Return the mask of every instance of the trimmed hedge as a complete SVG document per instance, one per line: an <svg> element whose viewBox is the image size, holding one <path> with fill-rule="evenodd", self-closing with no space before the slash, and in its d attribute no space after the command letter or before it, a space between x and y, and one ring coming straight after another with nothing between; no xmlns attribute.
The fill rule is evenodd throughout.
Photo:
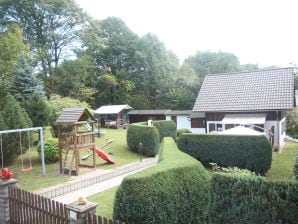
<svg viewBox="0 0 298 224"><path fill-rule="evenodd" d="M139 122L141 123L136 123L128 125L127 136L126 134L127 140L127 144L130 150L134 152L139 153L140 147L139 148L140 141L142 144L141 152L143 155L150 156L154 156L158 154L159 147L160 143L159 138L159 134L157 128L153 126L147 126L147 123L143 122Z"/></svg>
<svg viewBox="0 0 298 224"><path fill-rule="evenodd" d="M181 134L177 142L178 148L204 163L214 162L223 167L237 167L243 169L247 169L257 173L258 174L265 174L270 169L272 160L272 152L270 144L265 136L253 136L219 135Z"/></svg>
<svg viewBox="0 0 298 224"><path fill-rule="evenodd" d="M209 192L210 180L210 176L201 164L197 160L178 150L174 141L170 138L163 138L161 150L162 160L155 166L138 173L125 177L118 189L116 193L113 213L115 219L123 222L132 224L161 223L208 223L208 217Z"/></svg>
<svg viewBox="0 0 298 224"><path fill-rule="evenodd" d="M293 169L294 178L297 180L298 180L298 153L295 158L295 161Z"/></svg>
<svg viewBox="0 0 298 224"><path fill-rule="evenodd" d="M209 211L209 215L211 223L291 223L296 223L298 219L298 181L279 181L273 182L261 177L246 176L240 175L234 175L219 173L214 173L211 182L211 199Z"/></svg>
<svg viewBox="0 0 298 224"><path fill-rule="evenodd" d="M179 129L177 131L177 136L178 138L181 134L186 133L192 133L189 129L183 128Z"/></svg>
<svg viewBox="0 0 298 224"><path fill-rule="evenodd" d="M153 121L153 126L154 126L158 129L160 140L161 142L164 137L171 137L176 141L177 132L176 123L174 121L170 120L156 120L158 121Z"/></svg>

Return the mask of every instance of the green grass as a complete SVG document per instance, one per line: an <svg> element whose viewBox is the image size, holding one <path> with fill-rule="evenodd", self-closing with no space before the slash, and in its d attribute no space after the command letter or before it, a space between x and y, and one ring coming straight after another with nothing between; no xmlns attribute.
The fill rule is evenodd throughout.
<svg viewBox="0 0 298 224"><path fill-rule="evenodd" d="M24 189L31 191L39 190L45 188L59 184L72 180L68 175L63 175L59 173L59 163L46 164L46 174L44 177L42 174L42 168L40 159L38 157L36 146L31 146L31 154L27 151L23 156L23 160L24 168L29 167L30 163L30 155L32 163L33 170L22 174L21 157L17 158L14 163L7 168L12 171L15 176L19 182L19 186ZM108 153L110 157L117 162L114 164L110 164L105 161L96 155L96 169L110 169L124 165L129 163L139 161L139 155L128 150L126 142L126 129L103 129L106 134L100 137L96 137L96 145L99 147L103 146L107 140L114 139L113 143L102 150ZM51 137L50 130L51 129L47 128L44 134L44 139ZM86 149L87 150L81 150L81 154L82 156L90 153L90 150ZM91 156L87 161L87 163L92 163L92 158ZM37 138L36 136L33 137Z"/></svg>
<svg viewBox="0 0 298 224"><path fill-rule="evenodd" d="M298 152L298 144L296 143L287 142L282 152L280 153L273 153L272 165L270 170L267 172L266 176L271 179L291 179L293 176L293 168L295 160L294 159L296 154L297 156Z"/></svg>
<svg viewBox="0 0 298 224"><path fill-rule="evenodd" d="M117 187L115 187L100 193L87 198L88 200L94 202L99 203L99 205L96 210L96 214L107 218L112 219L113 217L113 213L114 199L117 189Z"/></svg>

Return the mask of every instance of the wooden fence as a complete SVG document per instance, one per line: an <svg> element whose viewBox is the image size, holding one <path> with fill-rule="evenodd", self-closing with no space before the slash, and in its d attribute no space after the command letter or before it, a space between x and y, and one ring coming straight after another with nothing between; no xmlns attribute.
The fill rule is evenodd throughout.
<svg viewBox="0 0 298 224"><path fill-rule="evenodd" d="M26 191L17 187L8 187L9 199L10 224L68 224L69 222L68 211L65 204L58 202L48 198ZM89 213L86 218L86 224L123 224L123 223L92 214Z"/></svg>

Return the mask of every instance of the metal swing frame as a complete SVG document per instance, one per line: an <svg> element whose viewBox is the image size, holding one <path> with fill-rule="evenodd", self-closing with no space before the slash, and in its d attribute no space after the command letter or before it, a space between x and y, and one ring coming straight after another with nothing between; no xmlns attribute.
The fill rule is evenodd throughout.
<svg viewBox="0 0 298 224"><path fill-rule="evenodd" d="M10 130L6 130L0 131L0 140L2 164L2 169L3 167L3 159L4 161L3 154L3 149L2 134L5 134L19 132L19 133L29 131L33 131L38 130L39 132L40 140L41 150L41 154L42 170L42 174L45 175L46 173L45 165L44 152L44 146L43 131L42 127L34 127L32 128L14 129ZM24 169L24 172L26 172L26 170L30 168ZM32 169L32 165L31 167L30 171ZM22 164L22 168L23 170L23 166Z"/></svg>

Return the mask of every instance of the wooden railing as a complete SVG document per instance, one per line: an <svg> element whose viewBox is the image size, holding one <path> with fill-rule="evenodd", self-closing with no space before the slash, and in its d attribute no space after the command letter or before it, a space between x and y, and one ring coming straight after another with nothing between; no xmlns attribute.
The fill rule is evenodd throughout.
<svg viewBox="0 0 298 224"><path fill-rule="evenodd" d="M84 133L79 133L74 136L73 133L62 133L60 137L60 142L61 146L60 147L65 149L68 148L74 148L75 142L78 148L87 147L94 145L94 137L95 133L93 132L86 132Z"/></svg>

